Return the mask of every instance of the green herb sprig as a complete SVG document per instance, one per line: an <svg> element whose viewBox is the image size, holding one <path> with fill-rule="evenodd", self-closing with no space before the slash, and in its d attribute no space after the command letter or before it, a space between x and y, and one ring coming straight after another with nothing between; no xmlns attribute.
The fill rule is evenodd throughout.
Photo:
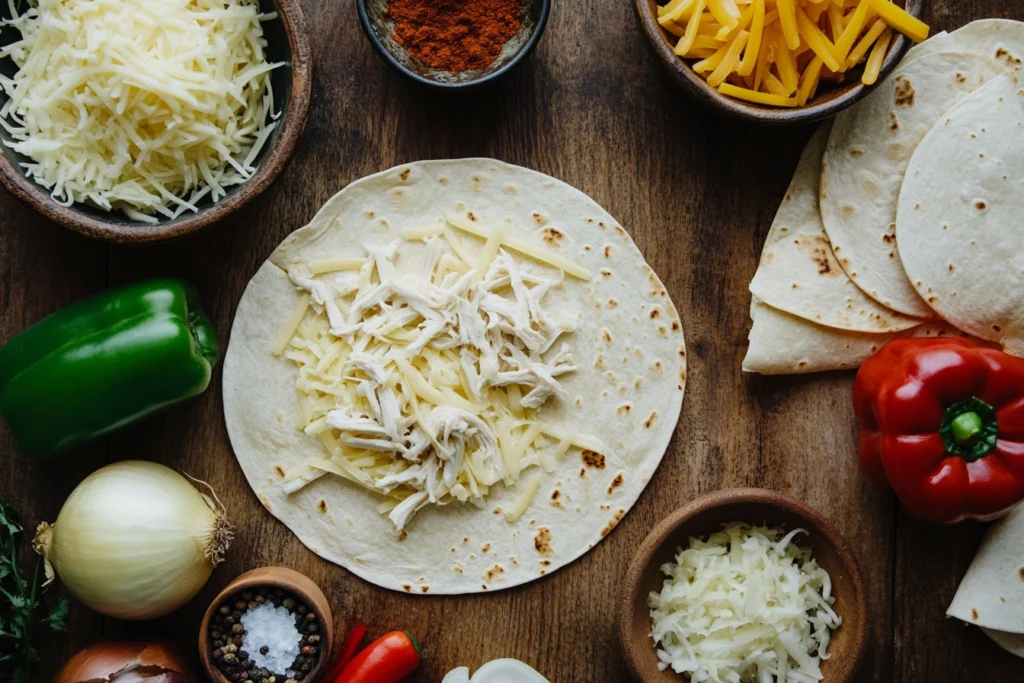
<svg viewBox="0 0 1024 683"><path fill-rule="evenodd" d="M68 602L62 599L51 605L41 619L35 615L41 606L40 595L40 562L36 563L31 579L26 579L21 573L18 557L19 534L23 531L18 510L13 506L0 499L0 675L0 679L17 683L30 683L35 665L39 660L39 654L33 643L33 636L40 627L44 626L54 633L65 632L68 612Z"/></svg>

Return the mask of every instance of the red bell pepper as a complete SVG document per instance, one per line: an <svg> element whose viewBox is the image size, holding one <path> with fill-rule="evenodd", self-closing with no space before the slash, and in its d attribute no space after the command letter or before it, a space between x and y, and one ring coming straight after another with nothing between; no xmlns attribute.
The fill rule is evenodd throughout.
<svg viewBox="0 0 1024 683"><path fill-rule="evenodd" d="M965 339L914 338L891 341L863 365L856 376L853 399L860 430L860 459L863 471L875 482L889 484L910 512L931 523L954 523L970 517L988 521L1003 515L1024 499L1024 360L990 348L982 348Z"/></svg>
<svg viewBox="0 0 1024 683"><path fill-rule="evenodd" d="M419 666L420 660L419 645L407 633L396 631L384 635L372 643L348 663L334 683L398 683L404 680Z"/></svg>

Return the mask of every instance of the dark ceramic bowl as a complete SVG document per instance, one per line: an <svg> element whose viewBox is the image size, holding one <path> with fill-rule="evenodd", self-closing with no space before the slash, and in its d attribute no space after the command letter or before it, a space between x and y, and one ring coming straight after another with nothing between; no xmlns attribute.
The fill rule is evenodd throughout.
<svg viewBox="0 0 1024 683"><path fill-rule="evenodd" d="M551 0L522 0L521 26L518 32L506 43L497 59L486 68L455 73L440 71L427 66L414 58L393 37L394 25L387 15L388 0L357 0L357 6L362 27L374 48L397 71L416 82L440 90L451 90L471 88L493 81L509 71L533 50L545 29L550 11Z"/></svg>
<svg viewBox="0 0 1024 683"><path fill-rule="evenodd" d="M802 107L792 108L769 107L743 101L721 94L692 69L688 62L673 53L675 38L657 23L659 0L635 0L636 11L642 27L658 59L685 91L706 107L737 119L764 124L785 125L810 123L834 116L863 98L894 69L911 45L911 41L901 34L897 33L888 50L875 85L865 86L859 81L861 68L852 71L846 83L830 87L821 86L815 98ZM895 0L897 4L916 17L921 17L924 0Z"/></svg>
<svg viewBox="0 0 1024 683"><path fill-rule="evenodd" d="M618 630L627 665L635 678L644 683L679 683L686 679L670 670L660 671L654 642L650 635L652 626L648 604L648 594L661 590L664 582L661 566L674 561L679 547L687 547L691 537L705 537L721 529L721 524L737 521L783 527L789 530L801 528L809 532L796 538L797 545L811 548L815 561L830 574L835 598L834 609L844 622L833 634L828 650L830 658L821 663L825 683L850 683L864 660L868 642L867 606L862 577L852 549L843 536L819 513L797 499L766 489L726 489L700 497L680 508L656 525L637 551L627 572L619 605Z"/></svg>
<svg viewBox="0 0 1024 683"><path fill-rule="evenodd" d="M311 95L311 52L299 0L258 0L263 12L278 12L278 18L263 23L268 62L285 62L273 71L271 77L274 94L274 111L282 112L278 124L256 159L257 172L243 184L230 188L225 196L214 202L208 200L199 202L199 213L186 212L176 219L160 219L159 223L149 224L135 221L118 211L107 211L76 203L69 207L62 206L52 199L49 191L26 176L20 164L30 161L1 143L12 139L4 128L0 126L0 181L16 196L44 216L87 236L113 243L149 243L177 238L200 231L235 211L265 190L282 171L293 151L305 122ZM17 69L10 59L0 59L0 73L11 78ZM0 32L0 46L8 44L20 36L16 30ZM0 19L11 17L7 2L0 4ZM15 0L22 8L26 0ZM0 91L0 106L5 99Z"/></svg>

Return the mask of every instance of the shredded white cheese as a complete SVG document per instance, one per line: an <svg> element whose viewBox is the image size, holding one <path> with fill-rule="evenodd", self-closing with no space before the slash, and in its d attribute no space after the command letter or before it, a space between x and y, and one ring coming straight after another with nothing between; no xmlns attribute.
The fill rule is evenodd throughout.
<svg viewBox="0 0 1024 683"><path fill-rule="evenodd" d="M707 541L691 538L689 548L679 550L675 562L664 565L661 570L667 577L660 593L650 593L652 636L658 649L659 668L687 674L692 683L709 681L734 683L763 682L811 683L822 679L820 661L826 659L831 630L842 624L832 607L831 578L814 560L809 549L802 549L791 541L802 529L796 529L784 535L782 530L735 523L710 536Z"/></svg>
<svg viewBox="0 0 1024 683"><path fill-rule="evenodd" d="M531 467L551 471L570 446L603 451L598 440L540 421L544 404L564 398L560 377L577 371L569 345L564 339L575 322L556 318L545 305L545 298L563 279L540 275L502 249L504 232L496 229L485 238L478 254L470 255L466 244L453 245L447 232L416 234L426 242L418 257L399 258L400 240L384 248L369 248L366 256L293 264L287 274L303 294L271 350L296 363L302 430L321 439L329 457L306 463L307 470L289 474L284 489L292 494L328 472L390 499L378 506L400 531L423 506L457 502L481 505L494 485L513 486ZM536 474L527 481L507 517L513 523L532 502L542 482Z"/></svg>
<svg viewBox="0 0 1024 683"><path fill-rule="evenodd" d="M278 65L266 62L262 23L277 15L260 13L257 2L249 0L37 0L19 15L18 0L8 0L13 18L0 23L0 30L14 28L22 37L0 50L0 58L11 58L19 70L12 79L0 75L0 86L5 100L0 108L0 123L15 140L4 144L33 160L23 165L27 173L64 206L80 201L107 210L120 210L137 221L156 222L155 213L172 219L185 211L196 211L202 199L216 200L253 175L255 159L276 126L269 72Z"/></svg>

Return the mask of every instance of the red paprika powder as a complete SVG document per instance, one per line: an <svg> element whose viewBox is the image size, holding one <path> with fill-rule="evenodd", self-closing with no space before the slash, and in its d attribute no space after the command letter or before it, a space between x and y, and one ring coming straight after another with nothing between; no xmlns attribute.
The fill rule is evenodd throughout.
<svg viewBox="0 0 1024 683"><path fill-rule="evenodd" d="M500 53L503 45L517 33L521 24L519 16L522 9L521 0L388 0L388 13L395 25L393 38L415 58L433 69L454 73L483 68L493 63Z"/></svg>

